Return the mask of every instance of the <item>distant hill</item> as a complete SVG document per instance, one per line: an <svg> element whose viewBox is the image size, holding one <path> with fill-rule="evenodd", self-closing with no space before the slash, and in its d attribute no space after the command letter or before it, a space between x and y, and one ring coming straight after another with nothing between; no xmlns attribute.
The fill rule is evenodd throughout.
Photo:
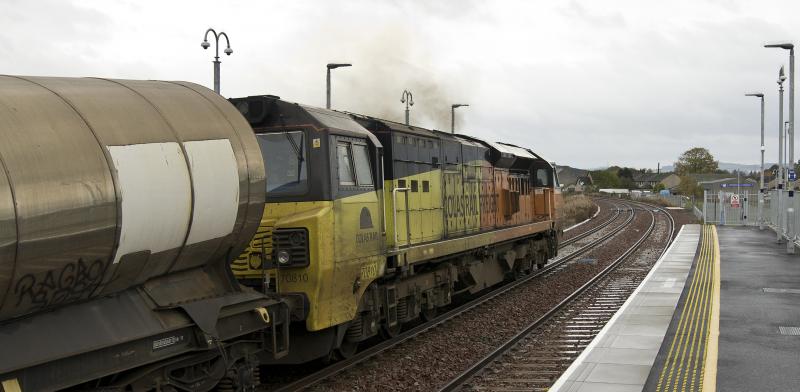
<svg viewBox="0 0 800 392"><path fill-rule="evenodd" d="M760 169L760 164L743 164L724 162L719 162L719 168L723 170L731 171L738 170L742 172L749 172L753 171L758 172ZM661 172L669 172L674 171L674 165L665 165L661 167ZM765 163L765 168L769 167L774 163Z"/></svg>

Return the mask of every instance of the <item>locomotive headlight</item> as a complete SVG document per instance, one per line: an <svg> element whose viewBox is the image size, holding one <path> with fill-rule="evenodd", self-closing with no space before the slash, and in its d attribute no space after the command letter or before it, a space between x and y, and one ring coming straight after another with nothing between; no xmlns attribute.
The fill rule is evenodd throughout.
<svg viewBox="0 0 800 392"><path fill-rule="evenodd" d="M295 232L290 235L289 239L292 246L295 247L299 246L303 246L305 241L305 236L303 232Z"/></svg>
<svg viewBox="0 0 800 392"><path fill-rule="evenodd" d="M284 250L279 250L277 253L277 260L279 264L283 264L284 265L289 263L290 261L290 255L288 251Z"/></svg>

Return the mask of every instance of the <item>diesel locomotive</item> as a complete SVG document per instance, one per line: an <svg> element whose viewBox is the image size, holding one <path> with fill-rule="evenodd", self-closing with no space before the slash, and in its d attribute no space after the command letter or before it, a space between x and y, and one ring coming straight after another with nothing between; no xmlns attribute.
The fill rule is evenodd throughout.
<svg viewBox="0 0 800 392"><path fill-rule="evenodd" d="M263 217L251 245L231 265L239 281L261 292L274 294L289 303L291 321L289 354L278 361L282 363L300 363L316 358L352 356L360 342L379 334L391 337L400 331L403 324L419 318L430 319L457 295L476 292L543 266L557 252L560 233L560 207L562 200L552 165L529 149L463 135L450 134L355 114L331 111L284 101L274 96L254 96L230 100L253 127L265 160L267 197Z"/></svg>

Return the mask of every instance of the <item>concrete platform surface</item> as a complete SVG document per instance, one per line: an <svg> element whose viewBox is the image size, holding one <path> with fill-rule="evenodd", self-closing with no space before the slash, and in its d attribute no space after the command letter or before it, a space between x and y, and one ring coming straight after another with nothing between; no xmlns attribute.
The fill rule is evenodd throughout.
<svg viewBox="0 0 800 392"><path fill-rule="evenodd" d="M718 230L721 255L720 325L719 354L717 373L717 391L800 391L800 327L800 290L800 255L786 255L786 246L775 242L775 232L743 227L739 228L720 226Z"/></svg>

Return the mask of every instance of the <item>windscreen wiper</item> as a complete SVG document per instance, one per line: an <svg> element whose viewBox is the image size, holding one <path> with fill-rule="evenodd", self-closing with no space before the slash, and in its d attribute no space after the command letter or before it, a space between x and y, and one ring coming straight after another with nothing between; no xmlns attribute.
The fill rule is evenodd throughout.
<svg viewBox="0 0 800 392"><path fill-rule="evenodd" d="M294 140L289 134L289 131L284 131L284 134L290 143L297 158L299 162L305 161L302 155L302 152L300 148ZM301 143L302 141L302 135L301 137Z"/></svg>

